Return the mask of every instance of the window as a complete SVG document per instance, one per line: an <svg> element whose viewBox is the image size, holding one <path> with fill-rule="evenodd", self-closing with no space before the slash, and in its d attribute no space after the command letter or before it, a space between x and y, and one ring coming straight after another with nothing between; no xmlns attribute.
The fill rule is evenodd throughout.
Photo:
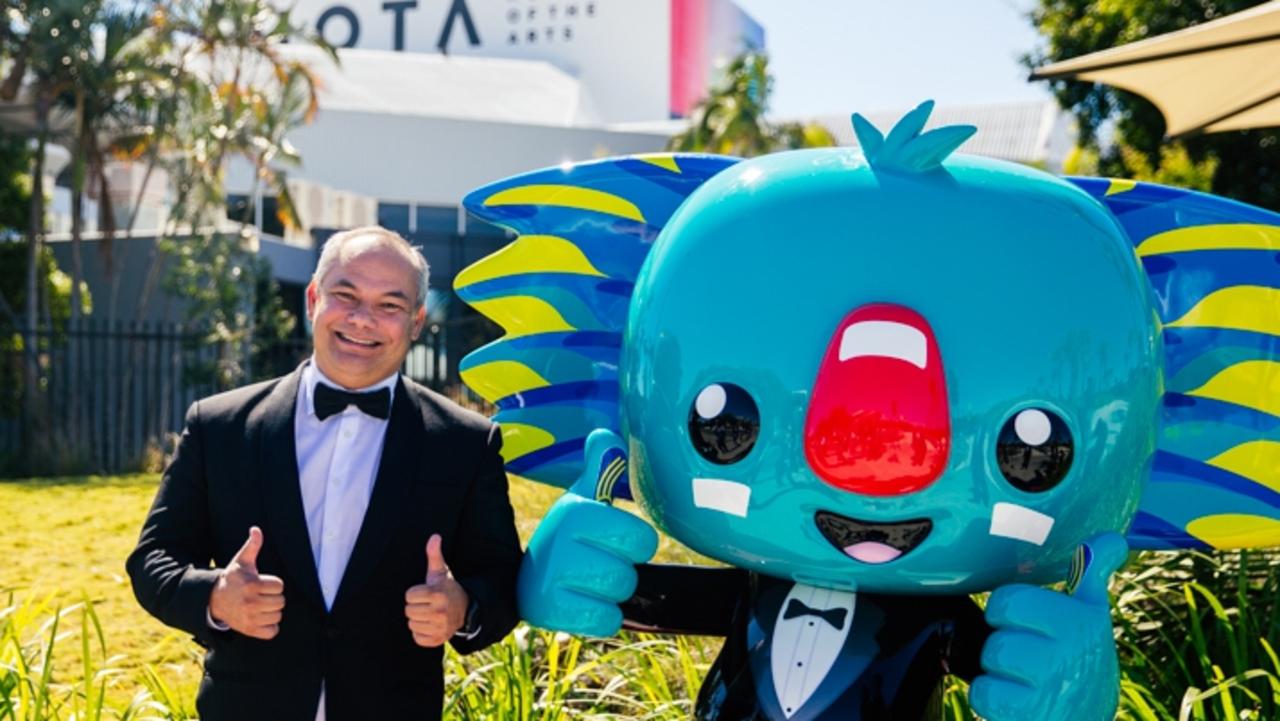
<svg viewBox="0 0 1280 721"><path fill-rule="evenodd" d="M416 213L416 233L423 233L452 235L457 233L458 209L453 206L444 207L440 206L417 205L415 209Z"/></svg>
<svg viewBox="0 0 1280 721"><path fill-rule="evenodd" d="M379 203L377 213L378 225L406 236L410 231L410 208L408 204L396 203Z"/></svg>
<svg viewBox="0 0 1280 721"><path fill-rule="evenodd" d="M276 196L263 196L263 203L262 224L261 231L265 234L272 235L278 237L283 237L285 232L285 228L284 224L279 217L279 204Z"/></svg>

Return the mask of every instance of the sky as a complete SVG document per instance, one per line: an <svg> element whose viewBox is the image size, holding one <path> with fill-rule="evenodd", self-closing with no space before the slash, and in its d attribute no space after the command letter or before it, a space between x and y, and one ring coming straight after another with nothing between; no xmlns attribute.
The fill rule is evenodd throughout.
<svg viewBox="0 0 1280 721"><path fill-rule="evenodd" d="M930 97L942 105L976 105L1049 99L1046 83L1028 83L1028 73L1017 58L1034 48L1039 38L1024 15L1031 4L1026 0L733 0L764 27L774 81L771 115L782 118L867 111L907 109Z"/></svg>

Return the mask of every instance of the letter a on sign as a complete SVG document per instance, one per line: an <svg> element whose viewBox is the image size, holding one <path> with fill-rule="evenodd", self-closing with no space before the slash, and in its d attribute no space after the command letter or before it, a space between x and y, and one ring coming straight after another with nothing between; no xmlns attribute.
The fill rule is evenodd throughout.
<svg viewBox="0 0 1280 721"><path fill-rule="evenodd" d="M480 40L466 4L464 0L453 0L440 35L437 45L440 52L447 55L447 48L454 24L456 19L461 18L467 33L469 43L472 47L480 45Z"/></svg>

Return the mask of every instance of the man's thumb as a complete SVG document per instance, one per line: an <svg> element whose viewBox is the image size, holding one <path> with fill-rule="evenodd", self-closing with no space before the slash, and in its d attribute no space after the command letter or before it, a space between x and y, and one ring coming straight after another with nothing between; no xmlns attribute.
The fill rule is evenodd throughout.
<svg viewBox="0 0 1280 721"><path fill-rule="evenodd" d="M427 566L427 575L426 579L428 583L447 575L449 571L441 550L442 540L440 534L433 534L429 539L426 546Z"/></svg>
<svg viewBox="0 0 1280 721"><path fill-rule="evenodd" d="M1123 564L1127 558L1129 548L1123 537L1116 533L1106 533L1093 537L1083 543L1077 550L1073 559L1067 586L1069 593L1077 599L1099 605L1109 605L1108 586L1110 578Z"/></svg>
<svg viewBox="0 0 1280 721"><path fill-rule="evenodd" d="M245 543L237 553L233 559L243 566L248 566L256 569L258 555L263 543L263 535L261 529L256 526L252 526L249 531L249 536Z"/></svg>

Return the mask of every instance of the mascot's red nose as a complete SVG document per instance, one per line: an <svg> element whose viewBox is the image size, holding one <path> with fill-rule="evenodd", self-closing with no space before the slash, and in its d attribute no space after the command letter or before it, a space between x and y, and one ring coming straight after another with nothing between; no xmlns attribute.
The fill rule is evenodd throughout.
<svg viewBox="0 0 1280 721"><path fill-rule="evenodd" d="M840 323L825 354L814 385L805 426L805 453L810 466L827 483L850 492L879 496L898 495L918 491L932 484L944 472L950 444L950 427L945 377L937 342L927 321L912 309L890 304L871 304L854 310Z"/></svg>

